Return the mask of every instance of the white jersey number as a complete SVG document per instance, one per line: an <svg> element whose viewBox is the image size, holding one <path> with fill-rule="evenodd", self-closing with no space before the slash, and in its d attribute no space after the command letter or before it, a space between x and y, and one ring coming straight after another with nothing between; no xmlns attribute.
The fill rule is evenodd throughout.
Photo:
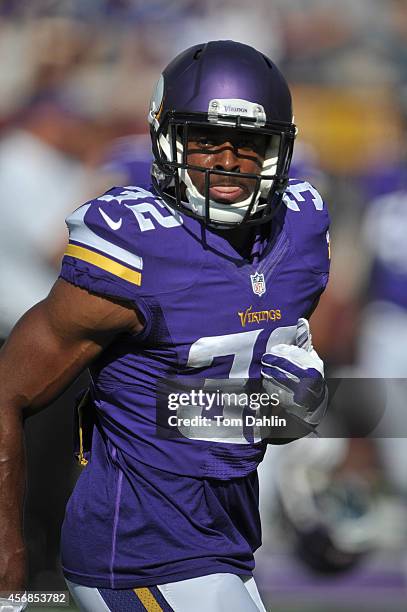
<svg viewBox="0 0 407 612"><path fill-rule="evenodd" d="M285 193L284 192L283 200L287 207L292 210L297 212L301 210L301 205L305 202L312 203L317 211L323 210L323 201L318 191L313 186L306 182L293 185L290 185Z"/></svg>
<svg viewBox="0 0 407 612"><path fill-rule="evenodd" d="M190 348L187 366L194 368L210 367L216 357L229 356L233 357L231 368L228 376L230 384L214 379L204 379L202 387L205 393L214 395L218 392L236 394L236 384L233 379L242 379L242 385L249 376L250 368L252 364L255 345L259 335L263 330L256 330L225 335L199 338ZM248 440L244 437L243 416L244 405L238 402L222 404L223 421L219 423L215 427L211 426L215 437L209 436L205 425L180 427L180 431L185 437L217 442L247 444ZM276 344L285 343L290 344L295 343L296 325L274 329L267 340L266 351ZM196 417L202 414L202 406L183 406L178 411L178 415L181 419ZM256 426L254 433L254 440L258 441L270 435L270 429ZM234 419L235 424L230 426L230 419Z"/></svg>

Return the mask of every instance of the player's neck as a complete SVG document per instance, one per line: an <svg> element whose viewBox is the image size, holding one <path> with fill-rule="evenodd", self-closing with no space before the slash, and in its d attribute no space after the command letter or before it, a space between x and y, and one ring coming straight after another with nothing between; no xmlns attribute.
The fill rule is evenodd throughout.
<svg viewBox="0 0 407 612"><path fill-rule="evenodd" d="M213 230L212 231L228 241L233 248L244 258L249 258L251 254L254 241L255 240L256 232L254 227L245 227L243 228L239 228L223 230L219 229Z"/></svg>

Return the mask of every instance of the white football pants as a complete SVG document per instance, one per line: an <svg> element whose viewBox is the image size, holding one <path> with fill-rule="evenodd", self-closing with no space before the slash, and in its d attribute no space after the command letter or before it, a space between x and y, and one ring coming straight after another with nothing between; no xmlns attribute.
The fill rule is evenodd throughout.
<svg viewBox="0 0 407 612"><path fill-rule="evenodd" d="M219 573L161 585L157 585L157 587L171 608L176 612L231 612L266 612L253 577L247 576L240 576L228 573ZM113 611L107 606L98 589L77 584L66 580L69 590L81 612L119 612L119 609Z"/></svg>

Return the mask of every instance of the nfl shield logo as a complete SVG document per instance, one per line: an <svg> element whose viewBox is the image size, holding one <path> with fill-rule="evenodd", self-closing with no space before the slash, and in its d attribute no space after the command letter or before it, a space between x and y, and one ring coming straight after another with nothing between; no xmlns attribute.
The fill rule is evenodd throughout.
<svg viewBox="0 0 407 612"><path fill-rule="evenodd" d="M255 275L250 275L253 292L257 295L261 296L262 295L266 292L266 288L265 283L264 274L259 274L257 271Z"/></svg>

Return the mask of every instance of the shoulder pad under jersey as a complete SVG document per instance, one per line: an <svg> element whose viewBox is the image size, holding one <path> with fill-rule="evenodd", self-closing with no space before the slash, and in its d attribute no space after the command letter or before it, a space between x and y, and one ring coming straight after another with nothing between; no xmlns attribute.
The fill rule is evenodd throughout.
<svg viewBox="0 0 407 612"><path fill-rule="evenodd" d="M154 278L155 267L159 267L159 253L163 238L162 232L166 232L167 241L167 230L182 226L182 217L168 207L164 203L158 196L142 187L114 187L105 194L88 202L74 211L66 220L69 232L69 242L63 259L61 273L62 278L91 292L137 302L139 297L149 292L143 279L147 263L150 279Z"/></svg>
<svg viewBox="0 0 407 612"><path fill-rule="evenodd" d="M330 219L326 205L318 191L308 182L295 179L291 179L283 197L283 204L286 208L285 217L285 223L286 229L290 236L290 240L297 254L309 268L316 272L328 273L330 261L330 246L329 231Z"/></svg>

